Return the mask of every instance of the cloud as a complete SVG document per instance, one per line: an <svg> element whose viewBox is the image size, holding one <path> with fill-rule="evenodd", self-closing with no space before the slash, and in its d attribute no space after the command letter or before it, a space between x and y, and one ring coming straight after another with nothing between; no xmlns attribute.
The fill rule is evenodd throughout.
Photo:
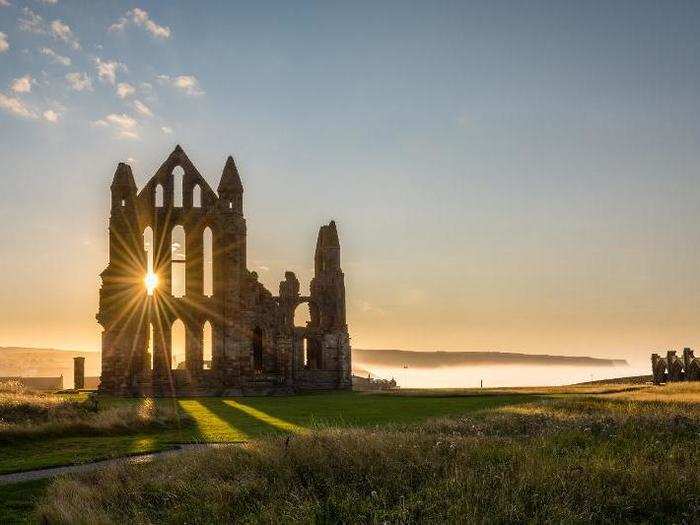
<svg viewBox="0 0 700 525"><path fill-rule="evenodd" d="M65 43L76 50L80 49L81 47L76 37L69 26L57 19L51 22L50 27L51 33L54 38Z"/></svg>
<svg viewBox="0 0 700 525"><path fill-rule="evenodd" d="M159 75L155 78L161 83L170 85L182 91L189 96L200 96L206 94L201 88L198 79L192 75L183 75L175 77L170 77L166 75Z"/></svg>
<svg viewBox="0 0 700 525"><path fill-rule="evenodd" d="M98 76L101 81L110 83L110 84L114 85L116 81L116 74L118 70L127 71L127 68L125 64L115 61L103 61L99 58L95 58L94 60Z"/></svg>
<svg viewBox="0 0 700 525"><path fill-rule="evenodd" d="M18 28L22 31L38 34L49 34L56 40L63 42L76 50L80 49L81 47L77 38L69 26L58 19L54 20L47 25L42 17L27 7L22 8L22 15L18 20Z"/></svg>
<svg viewBox="0 0 700 525"><path fill-rule="evenodd" d="M108 31L113 32L123 31L129 23L139 27L143 28L156 38L166 39L171 36L171 31L169 27L165 26L160 26L151 19L148 12L139 8L135 8L126 12L124 17L122 17L108 28Z"/></svg>
<svg viewBox="0 0 700 525"><path fill-rule="evenodd" d="M68 73L65 77L69 84L72 89L76 91L92 91L93 87L91 78L85 73L76 72L74 73Z"/></svg>
<svg viewBox="0 0 700 525"><path fill-rule="evenodd" d="M51 58L52 62L58 64L65 66L70 66L72 62L70 58L65 56L60 55L52 49L47 47L40 48L40 53Z"/></svg>
<svg viewBox="0 0 700 525"><path fill-rule="evenodd" d="M60 114L53 110L48 110L44 111L43 116L45 120L51 123L55 123L59 121Z"/></svg>
<svg viewBox="0 0 700 525"><path fill-rule="evenodd" d="M47 30L43 18L27 7L22 8L22 16L18 20L18 28L22 31L38 34L46 34Z"/></svg>
<svg viewBox="0 0 700 525"><path fill-rule="evenodd" d="M131 95L135 92L135 88L131 85L127 83L119 83L117 87L116 93L119 98L123 99Z"/></svg>
<svg viewBox="0 0 700 525"><path fill-rule="evenodd" d="M150 108L139 100L134 100L133 104L138 113L139 113L144 116L150 117L154 116Z"/></svg>
<svg viewBox="0 0 700 525"><path fill-rule="evenodd" d="M0 91L0 109L1 109L15 116L28 119L34 119L38 118L36 111L17 98L7 96Z"/></svg>
<svg viewBox="0 0 700 525"><path fill-rule="evenodd" d="M124 30L129 21L126 17L121 17L118 21L112 24L108 27L108 31L111 32L120 32Z"/></svg>
<svg viewBox="0 0 700 525"><path fill-rule="evenodd" d="M32 77L28 74L22 77L14 79L11 85L11 90L16 93L26 93L31 92L31 88L33 81Z"/></svg>
<svg viewBox="0 0 700 525"><path fill-rule="evenodd" d="M120 114L111 113L102 119L92 122L93 127L106 128L112 128L115 132L115 138L133 140L138 140L140 137L137 130L138 122L132 117L124 113Z"/></svg>
<svg viewBox="0 0 700 525"><path fill-rule="evenodd" d="M120 129L125 130L130 130L134 129L138 125L137 121L133 118L126 114L113 114L106 115L105 119L108 123Z"/></svg>
<svg viewBox="0 0 700 525"><path fill-rule="evenodd" d="M137 132L133 131L121 131L117 133L116 137L118 138L132 140L139 140L140 138L139 134Z"/></svg>
<svg viewBox="0 0 700 525"><path fill-rule="evenodd" d="M0 33L0 53L6 52L9 48L10 47L7 39L7 35L5 33L1 32Z"/></svg>
<svg viewBox="0 0 700 525"><path fill-rule="evenodd" d="M0 7L7 7L11 6L11 5L8 0L0 0Z"/></svg>
<svg viewBox="0 0 700 525"><path fill-rule="evenodd" d="M173 133L173 129L170 127L166 126L162 126L161 129L161 131L165 134L171 134Z"/></svg>
<svg viewBox="0 0 700 525"><path fill-rule="evenodd" d="M59 0L38 0L45 4L57 4L57 1Z"/></svg>

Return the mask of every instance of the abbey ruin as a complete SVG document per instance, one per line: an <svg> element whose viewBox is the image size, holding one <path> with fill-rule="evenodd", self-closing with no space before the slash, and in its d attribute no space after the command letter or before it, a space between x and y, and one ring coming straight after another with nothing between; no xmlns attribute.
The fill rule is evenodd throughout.
<svg viewBox="0 0 700 525"><path fill-rule="evenodd" d="M344 275L341 269L339 239L334 221L320 228L314 258L314 274L308 295L302 295L296 275L287 271L276 296L259 283L257 274L248 270L246 258L246 221L243 214L243 186L234 160L229 156L215 193L178 145L142 190L138 191L130 166L120 162L112 179L109 227L109 264L102 274L97 320L102 327L102 373L99 391L115 395L195 396L291 393L310 390L351 388L351 351L346 321ZM173 339L176 324L184 325L184 357L176 360ZM296 308L308 307L310 320L303 326L293 325Z"/></svg>
<svg viewBox="0 0 700 525"><path fill-rule="evenodd" d="M684 348L682 359L676 355L676 351L668 351L665 359L655 352L651 357L653 381L656 384L681 381L700 381L700 358L695 357L693 350L689 348Z"/></svg>

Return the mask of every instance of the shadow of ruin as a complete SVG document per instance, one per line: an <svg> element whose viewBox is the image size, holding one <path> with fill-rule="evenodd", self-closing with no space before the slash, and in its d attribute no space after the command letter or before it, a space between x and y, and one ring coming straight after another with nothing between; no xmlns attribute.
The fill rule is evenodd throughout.
<svg viewBox="0 0 700 525"><path fill-rule="evenodd" d="M234 160L229 156L215 193L178 145L141 191L137 189L130 166L119 163L111 185L111 210L109 224L109 266L103 271L97 318L102 327L102 373L99 391L114 395L196 396L215 395L284 394L303 391L351 388L351 351L346 321L344 277L340 264L340 247L335 222L320 227L314 259L314 273L308 297L300 294L300 283L293 272L286 272L276 297L259 282L257 274L248 270L246 260L246 221L243 215L243 186ZM178 363L174 359L173 326L184 325L184 360ZM308 304L310 319L305 326L294 326L295 309ZM205 330L210 334L205 346Z"/></svg>

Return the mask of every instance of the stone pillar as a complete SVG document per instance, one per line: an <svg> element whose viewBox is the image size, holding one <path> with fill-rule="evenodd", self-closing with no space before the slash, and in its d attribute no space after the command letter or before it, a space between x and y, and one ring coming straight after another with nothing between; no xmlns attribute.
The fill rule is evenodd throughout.
<svg viewBox="0 0 700 525"><path fill-rule="evenodd" d="M80 389L84 389L85 383L85 357L74 357L74 389L78 390Z"/></svg>

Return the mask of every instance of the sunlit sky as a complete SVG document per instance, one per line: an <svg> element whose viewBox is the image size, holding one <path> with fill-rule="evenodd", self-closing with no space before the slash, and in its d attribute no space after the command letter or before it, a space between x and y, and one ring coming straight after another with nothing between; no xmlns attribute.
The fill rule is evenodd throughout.
<svg viewBox="0 0 700 525"><path fill-rule="evenodd" d="M0 0L0 290L0 345L28 345L90 350L99 348L99 328L96 322L98 275L105 265L109 182L118 161L129 161L141 186L178 143L215 188L228 154L236 157L245 187L249 266L273 292L286 269L294 271L308 288L317 228L332 218L339 223L348 295L348 318L354 346L364 348L499 350L648 359L650 350L700 344L700 6L694 1L538 2L104 2L61 0Z"/></svg>

